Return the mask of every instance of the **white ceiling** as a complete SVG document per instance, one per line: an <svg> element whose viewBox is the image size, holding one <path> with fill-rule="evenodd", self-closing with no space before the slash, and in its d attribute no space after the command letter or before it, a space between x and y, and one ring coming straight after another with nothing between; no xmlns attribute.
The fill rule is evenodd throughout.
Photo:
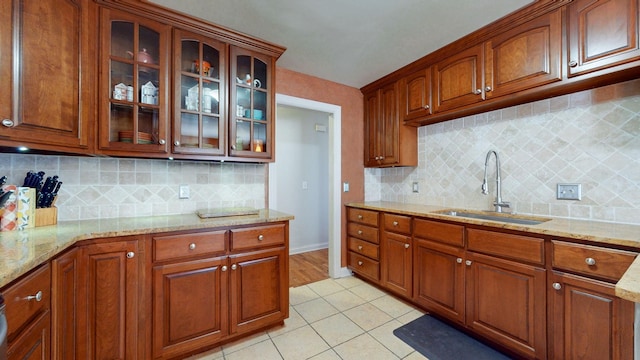
<svg viewBox="0 0 640 360"><path fill-rule="evenodd" d="M277 66L359 88L505 15L526 5L532 0L267 0L150 0L156 3L283 46L287 49L277 62Z"/></svg>

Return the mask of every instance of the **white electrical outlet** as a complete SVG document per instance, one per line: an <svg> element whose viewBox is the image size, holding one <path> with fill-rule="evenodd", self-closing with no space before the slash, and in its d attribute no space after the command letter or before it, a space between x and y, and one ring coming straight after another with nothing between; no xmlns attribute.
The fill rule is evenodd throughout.
<svg viewBox="0 0 640 360"><path fill-rule="evenodd" d="M189 185L180 185L179 188L179 199L189 199L190 195L190 192Z"/></svg>
<svg viewBox="0 0 640 360"><path fill-rule="evenodd" d="M557 183L557 199L562 200L581 200L581 184L575 183Z"/></svg>
<svg viewBox="0 0 640 360"><path fill-rule="evenodd" d="M412 185L412 191L415 193L419 193L419 183L417 182L413 182Z"/></svg>

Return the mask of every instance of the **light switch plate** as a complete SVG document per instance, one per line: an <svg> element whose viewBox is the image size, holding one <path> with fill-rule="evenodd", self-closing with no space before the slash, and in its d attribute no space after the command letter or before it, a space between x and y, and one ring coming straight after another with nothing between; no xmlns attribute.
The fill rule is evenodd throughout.
<svg viewBox="0 0 640 360"><path fill-rule="evenodd" d="M349 182L344 182L343 185L343 192L349 192L350 189Z"/></svg>
<svg viewBox="0 0 640 360"><path fill-rule="evenodd" d="M581 184L575 183L557 183L557 200L581 200Z"/></svg>
<svg viewBox="0 0 640 360"><path fill-rule="evenodd" d="M180 185L179 188L179 199L189 199L190 195L190 190L188 185Z"/></svg>
<svg viewBox="0 0 640 360"><path fill-rule="evenodd" d="M413 182L412 185L412 189L413 193L419 193L419 183L417 182Z"/></svg>

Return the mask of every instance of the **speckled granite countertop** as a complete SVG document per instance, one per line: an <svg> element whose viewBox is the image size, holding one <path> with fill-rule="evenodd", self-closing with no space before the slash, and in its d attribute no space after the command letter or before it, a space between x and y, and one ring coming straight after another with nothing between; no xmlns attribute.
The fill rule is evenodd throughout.
<svg viewBox="0 0 640 360"><path fill-rule="evenodd" d="M263 209L256 215L234 216L206 219L200 219L197 215L193 214L162 216L62 222L52 226L48 226L22 231L0 232L0 288L25 273L55 256L79 241L102 238L158 233L172 231L194 230L218 227L237 226L269 222L292 220L293 216L273 210Z"/></svg>
<svg viewBox="0 0 640 360"><path fill-rule="evenodd" d="M409 204L390 202L366 202L364 203L349 203L348 206L380 211L390 211L396 213L471 224L488 226L537 234L589 241L606 245L624 246L633 248L640 252L640 225L634 225L560 218L544 217L551 220L535 225L525 225L477 219L456 217L437 213L444 210L453 209L449 207ZM616 295L622 298L640 303L640 257L637 257L621 279L616 285Z"/></svg>

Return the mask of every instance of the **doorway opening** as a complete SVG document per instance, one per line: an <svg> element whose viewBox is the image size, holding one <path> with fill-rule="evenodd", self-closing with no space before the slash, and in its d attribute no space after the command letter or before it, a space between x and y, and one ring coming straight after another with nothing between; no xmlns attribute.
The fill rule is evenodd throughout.
<svg viewBox="0 0 640 360"><path fill-rule="evenodd" d="M333 278L348 276L352 273L346 268L341 266L341 155L341 107L336 105L280 94L276 94L276 120L278 116L278 106L285 106L321 112L328 114L328 126L326 130L328 137L328 156L327 169L324 179L328 185L327 193L328 205L326 209L328 222L328 260L329 276ZM269 207L278 209L278 197L287 195L278 193L278 185L279 179L288 176L289 172L296 169L288 169L278 166L279 150L276 145L275 162L269 164L269 189L268 193ZM278 120L276 122L276 137L279 132Z"/></svg>

